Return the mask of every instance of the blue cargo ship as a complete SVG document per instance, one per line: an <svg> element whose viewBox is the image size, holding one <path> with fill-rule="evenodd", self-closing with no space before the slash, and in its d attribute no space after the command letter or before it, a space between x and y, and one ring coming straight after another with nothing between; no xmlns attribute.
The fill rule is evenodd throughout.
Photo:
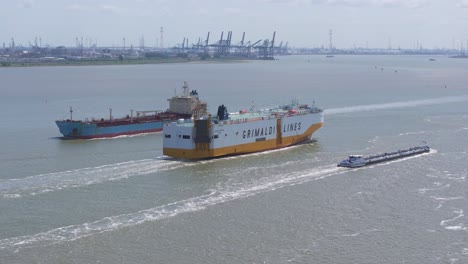
<svg viewBox="0 0 468 264"><path fill-rule="evenodd" d="M169 99L169 108L165 111L152 110L150 111L135 111L136 116L133 115L133 111L125 117L113 119L112 112L110 108L110 114L108 119L77 120L73 120L73 111L70 107L70 118L65 120L59 120L55 121L61 134L66 138L71 139L85 139L114 137L124 135L132 135L146 133L157 132L162 131L164 124L181 120L190 119L193 114L202 116L206 114L207 110L207 104L199 99L197 90L190 91L186 82L184 82L183 91L182 95L176 95Z"/></svg>

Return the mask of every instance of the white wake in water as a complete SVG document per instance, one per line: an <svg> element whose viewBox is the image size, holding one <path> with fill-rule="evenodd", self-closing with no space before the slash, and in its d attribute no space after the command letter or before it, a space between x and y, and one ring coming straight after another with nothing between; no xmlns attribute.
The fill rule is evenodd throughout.
<svg viewBox="0 0 468 264"><path fill-rule="evenodd" d="M41 174L19 179L13 179L0 181L0 197L7 198L16 198L24 196L41 194L66 188L73 188L110 181L123 179L135 176L145 175L161 171L168 170L190 165L190 163L183 163L176 161L163 159L162 157L158 159L149 159L125 162L100 166L53 173Z"/></svg>
<svg viewBox="0 0 468 264"><path fill-rule="evenodd" d="M0 198L9 199L20 198L26 196L31 196L60 190L68 188L75 188L112 181L124 179L136 176L141 176L163 171L174 170L182 167L195 166L200 164L213 163L224 160L237 159L252 156L265 155L298 147L299 146L292 146L290 147L251 154L240 155L218 159L202 160L194 162L181 161L176 159L171 159L165 156L161 156L155 159L146 159L99 166L59 172L35 175L18 179L0 180Z"/></svg>
<svg viewBox="0 0 468 264"><path fill-rule="evenodd" d="M211 206L239 199L243 199L257 194L275 190L281 188L295 185L336 175L344 174L348 172L361 170L378 166L384 166L388 164L411 159L407 158L401 160L397 160L387 163L376 164L371 167L367 167L352 169L338 167L334 164L304 171L292 172L285 173L263 178L243 186L220 186L215 189L211 190L209 194L199 196L161 206L132 213L108 217L102 219L94 222L87 223L62 227L33 235L8 238L0 240L0 249L6 249L19 250L24 247L33 247L40 243L42 245L48 245L68 241L72 241L92 235L115 230L125 227L134 226L145 222L154 221L176 216L183 213L199 211ZM422 155L410 157L415 158Z"/></svg>
<svg viewBox="0 0 468 264"><path fill-rule="evenodd" d="M460 230L463 231L468 231L468 227L467 227L462 223L457 224L459 225L450 225L460 218L462 218L465 216L463 211L462 209L458 209L454 211L454 214L458 214L454 217L450 219L440 221L440 226L443 227L448 230L452 230L456 231Z"/></svg>
<svg viewBox="0 0 468 264"><path fill-rule="evenodd" d="M160 131L156 131L158 132L151 132L143 133L128 135L121 135L113 137L96 138L86 139L81 139L83 140L92 141L97 140L101 141L102 140L111 140L122 139L138 137L150 135L155 134L159 134L163 133Z"/></svg>
<svg viewBox="0 0 468 264"><path fill-rule="evenodd" d="M463 96L456 96L444 97L429 99L396 102L380 104L360 105L348 107L337 108L325 109L324 112L327 115L341 114L348 113L360 112L380 110L390 109L405 108L422 106L442 104L452 103L459 102L468 101L468 95Z"/></svg>
<svg viewBox="0 0 468 264"><path fill-rule="evenodd" d="M334 164L326 167L317 168L307 171L277 175L276 180L265 179L248 186L221 187L208 194L137 212L133 213L107 217L97 221L78 225L73 225L59 228L29 236L23 236L4 239L0 240L0 249L11 249L19 247L24 247L33 246L37 243L43 245L75 240L95 234L119 229L119 228L137 225L145 222L158 220L175 216L179 214L201 210L214 205L234 200L245 198L253 195L304 182L346 172L346 169L336 167Z"/></svg>

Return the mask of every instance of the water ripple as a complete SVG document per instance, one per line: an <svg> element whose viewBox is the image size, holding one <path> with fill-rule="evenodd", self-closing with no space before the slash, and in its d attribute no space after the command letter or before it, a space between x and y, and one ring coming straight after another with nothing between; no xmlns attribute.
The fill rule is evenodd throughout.
<svg viewBox="0 0 468 264"><path fill-rule="evenodd" d="M432 105L451 103L468 101L468 95L463 96L453 96L436 98L419 100L394 102L388 103L378 104L360 105L347 107L326 109L324 112L327 115L341 114L348 113L362 112L371 111L391 109L395 109L413 107Z"/></svg>
<svg viewBox="0 0 468 264"><path fill-rule="evenodd" d="M384 166L391 163L407 160L407 158L386 163L376 164L371 167L367 167L350 169L338 167L334 164L310 169L309 170L283 173L269 177L265 177L249 183L241 185L230 185L218 186L207 194L136 212L114 216L106 217L97 221L77 225L73 225L57 228L49 231L31 235L8 238L0 240L0 249L7 249L17 251L26 247L33 247L39 244L43 245L47 245L80 239L96 234L117 230L124 227L133 226L147 222L154 221L176 216L180 214L202 210L211 206L235 200L242 199L262 193L272 191L289 186L292 186L336 175L346 174L348 172L362 170L379 166Z"/></svg>

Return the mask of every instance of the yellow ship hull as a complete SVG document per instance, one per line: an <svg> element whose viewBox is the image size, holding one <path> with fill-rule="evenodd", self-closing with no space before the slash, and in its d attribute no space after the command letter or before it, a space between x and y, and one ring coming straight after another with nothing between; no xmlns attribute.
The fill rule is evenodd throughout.
<svg viewBox="0 0 468 264"><path fill-rule="evenodd" d="M316 130L323 126L323 123L317 123L310 126L304 133L296 135L283 137L279 140L277 138L261 141L236 145L210 149L208 146L206 148L200 147L193 149L167 148L166 146L163 150L163 154L169 156L177 158L193 160L194 159L203 159L221 157L225 156L245 154L277 149L278 149L298 144L308 140Z"/></svg>

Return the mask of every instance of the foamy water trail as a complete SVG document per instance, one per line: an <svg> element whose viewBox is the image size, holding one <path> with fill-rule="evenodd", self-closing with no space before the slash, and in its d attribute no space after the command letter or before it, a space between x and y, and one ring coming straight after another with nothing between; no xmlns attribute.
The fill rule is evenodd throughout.
<svg viewBox="0 0 468 264"><path fill-rule="evenodd" d="M96 184L150 174L162 171L172 170L183 167L195 166L201 164L217 162L221 160L237 159L249 156L263 155L279 151L284 151L298 146L293 146L286 148L262 152L258 153L234 156L221 159L204 160L195 162L189 162L173 159L163 156L153 159L148 159L124 162L100 166L53 173L41 174L18 179L0 180L0 198L10 199L19 198L26 196L31 196L60 190L68 188L76 188L84 186Z"/></svg>
<svg viewBox="0 0 468 264"><path fill-rule="evenodd" d="M429 196L433 199L439 203L439 205L434 209L437 210L438 210L443 207L445 203L456 200L465 199L465 198L461 196L455 197L443 197Z"/></svg>
<svg viewBox="0 0 468 264"><path fill-rule="evenodd" d="M39 245L47 245L80 239L92 235L117 230L123 227L128 227L151 221L155 221L175 216L184 213L199 211L211 206L235 200L244 198L290 186L296 185L336 175L345 174L348 172L362 170L369 167L350 169L338 167L334 164L330 165L324 166L303 171L291 172L275 175L272 177L266 177L241 186L237 185L219 186L212 190L207 194L179 201L165 205L132 213L108 217L102 219L97 221L76 225L72 225L58 228L33 235L8 238L0 240L0 249L19 250L23 248L32 247ZM384 166L388 163L383 163L372 166ZM397 160L390 163L399 162Z"/></svg>
<svg viewBox="0 0 468 264"><path fill-rule="evenodd" d="M346 172L348 170L331 165L330 166L322 167L303 172L298 172L291 174L278 175L274 181L264 179L249 185L240 187L238 186L233 187L229 186L223 187L213 190L208 194L199 196L157 207L140 211L133 213L107 217L97 221L78 225L73 225L59 228L29 236L23 236L4 239L0 240L0 249L18 249L22 247L29 247L38 244L45 245L74 240L86 237L95 234L119 229L125 227L137 225L145 222L159 220L185 213L202 210L210 206L230 201L245 198L260 193L277 189L283 187Z"/></svg>
<svg viewBox="0 0 468 264"><path fill-rule="evenodd" d="M456 216L450 219L444 220L443 219L440 223L440 226L443 227L448 230L461 231L468 231L468 227L467 227L462 223L458 223L458 225L450 225L450 224L455 222L459 219L465 217L464 212L462 209L458 209L454 211L454 214L456 214Z"/></svg>
<svg viewBox="0 0 468 264"><path fill-rule="evenodd" d="M163 159L162 157L158 159L150 159L131 161L94 167L73 170L53 173L35 175L19 179L13 179L0 181L0 197L7 198L18 198L23 196L27 196L40 194L59 190L67 188L73 188L110 181L118 180L136 176L146 175L160 171L175 169L185 165L189 166L191 163L183 163L176 161Z"/></svg>
<svg viewBox="0 0 468 264"><path fill-rule="evenodd" d="M413 107L423 106L430 105L444 104L458 102L468 101L468 95L463 96L456 96L444 97L429 99L418 100L410 101L404 101L380 104L360 105L348 107L337 108L325 109L324 113L327 115L331 115L338 114L359 112L372 111L378 110L393 109Z"/></svg>
<svg viewBox="0 0 468 264"><path fill-rule="evenodd" d="M145 136L155 134L159 134L163 133L160 131L156 131L158 132L152 132L142 133L130 135L121 135L113 137L96 138L86 139L82 139L85 140L89 141L100 140L112 140L121 139L137 137Z"/></svg>

